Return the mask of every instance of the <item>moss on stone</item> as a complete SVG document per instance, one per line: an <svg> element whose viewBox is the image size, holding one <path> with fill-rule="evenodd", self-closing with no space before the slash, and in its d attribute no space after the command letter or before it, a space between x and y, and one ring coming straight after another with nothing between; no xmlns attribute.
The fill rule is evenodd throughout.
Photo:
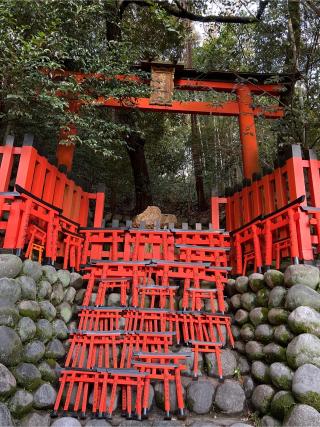
<svg viewBox="0 0 320 427"><path fill-rule="evenodd" d="M273 399L271 403L271 414L275 417L281 420L282 420L286 417L290 410L295 404L295 401L293 396L291 392L285 391L280 391L274 395Z"/></svg>

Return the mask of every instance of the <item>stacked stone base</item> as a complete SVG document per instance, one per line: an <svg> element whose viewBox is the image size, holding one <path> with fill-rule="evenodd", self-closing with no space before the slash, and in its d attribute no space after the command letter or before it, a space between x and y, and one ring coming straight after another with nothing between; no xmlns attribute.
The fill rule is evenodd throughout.
<svg viewBox="0 0 320 427"><path fill-rule="evenodd" d="M229 303L235 318L232 329L236 341L235 350L250 363L251 376L254 386L250 399L251 408L262 418L262 426L320 426L320 420L320 304L319 271L316 267L304 265L288 266L284 274L275 270L270 270L263 275L255 273L248 277L242 276L228 282Z"/></svg>

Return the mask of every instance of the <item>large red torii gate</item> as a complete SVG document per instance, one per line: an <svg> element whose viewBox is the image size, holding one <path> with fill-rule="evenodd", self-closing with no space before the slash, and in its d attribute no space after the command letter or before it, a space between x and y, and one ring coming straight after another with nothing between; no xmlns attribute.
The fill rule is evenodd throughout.
<svg viewBox="0 0 320 427"><path fill-rule="evenodd" d="M207 73L203 73L190 69L186 69L182 66L164 63L144 62L139 66L139 70L151 71L151 79L145 79L135 75L119 75L111 77L119 81L141 84L151 84L151 98L134 98L130 97L123 99L100 97L93 101L94 105L114 108L139 109L145 111L150 111L227 116L238 116L240 135L242 149L243 171L245 179L252 179L252 175L260 171L258 147L255 124L255 117L260 116L271 119L278 119L284 116L284 109L278 103L262 107L254 106L253 95L267 96L277 100L283 90L291 83L289 75L280 74L240 73L215 71ZM237 100L231 100L217 104L201 101L178 101L173 99L174 90L201 91L214 91L235 94ZM70 170L72 165L74 150L74 144L59 144L57 151L58 165L63 164ZM53 78L63 78L71 76L81 83L84 79L93 78L105 80L110 79L106 76L98 73L87 73L64 71L54 71ZM73 100L69 102L71 111L77 112L86 101L82 100ZM71 124L69 133L74 135L77 131ZM69 136L62 132L61 138L65 140ZM280 82L276 83L269 83L276 78Z"/></svg>

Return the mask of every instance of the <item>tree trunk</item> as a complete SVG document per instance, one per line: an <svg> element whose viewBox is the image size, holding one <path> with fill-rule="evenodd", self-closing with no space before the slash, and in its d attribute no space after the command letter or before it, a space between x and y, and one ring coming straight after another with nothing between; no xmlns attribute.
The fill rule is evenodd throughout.
<svg viewBox="0 0 320 427"><path fill-rule="evenodd" d="M146 209L147 205L152 205L153 202L149 175L147 161L146 162L145 152L144 148L145 142L140 136L140 135L134 132L129 134L127 138L127 149L131 164L132 168L134 181L135 191L135 212L139 213Z"/></svg>

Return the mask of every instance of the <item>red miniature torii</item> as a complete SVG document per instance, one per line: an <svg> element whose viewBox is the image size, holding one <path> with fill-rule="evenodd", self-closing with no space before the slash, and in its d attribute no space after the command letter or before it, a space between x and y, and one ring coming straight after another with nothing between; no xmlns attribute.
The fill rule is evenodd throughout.
<svg viewBox="0 0 320 427"><path fill-rule="evenodd" d="M183 66L179 65L152 63L142 63L141 68L151 72L151 79L144 79L135 75L119 75L112 77L117 80L145 84L151 83L151 98L127 98L123 100L112 98L99 97L94 101L95 105L116 108L136 108L146 111L150 111L227 116L237 116L239 121L240 135L241 140L244 178L251 179L253 174L260 172L258 148L255 125L255 116L261 116L272 119L278 119L284 116L284 109L278 105L274 105L263 107L254 107L252 95L264 95L278 99L280 94L290 82L289 77L285 75L277 76L282 80L281 83L264 83L275 77L270 74L263 74L219 72L202 73L199 79L200 73L194 70L183 69ZM216 91L236 94L236 100L223 102L217 106L210 102L196 101L177 101L172 99L174 89L193 91ZM59 144L57 152L58 164L65 164L70 171L72 165L74 145L71 142L68 146ZM67 76L72 76L79 82L87 78L108 79L105 75L64 71L57 71L53 73L54 78L63 78ZM76 100L78 101L70 101L70 110L76 112L86 101ZM71 126L70 134L75 135L76 129ZM66 133L64 132L61 139L66 139Z"/></svg>

